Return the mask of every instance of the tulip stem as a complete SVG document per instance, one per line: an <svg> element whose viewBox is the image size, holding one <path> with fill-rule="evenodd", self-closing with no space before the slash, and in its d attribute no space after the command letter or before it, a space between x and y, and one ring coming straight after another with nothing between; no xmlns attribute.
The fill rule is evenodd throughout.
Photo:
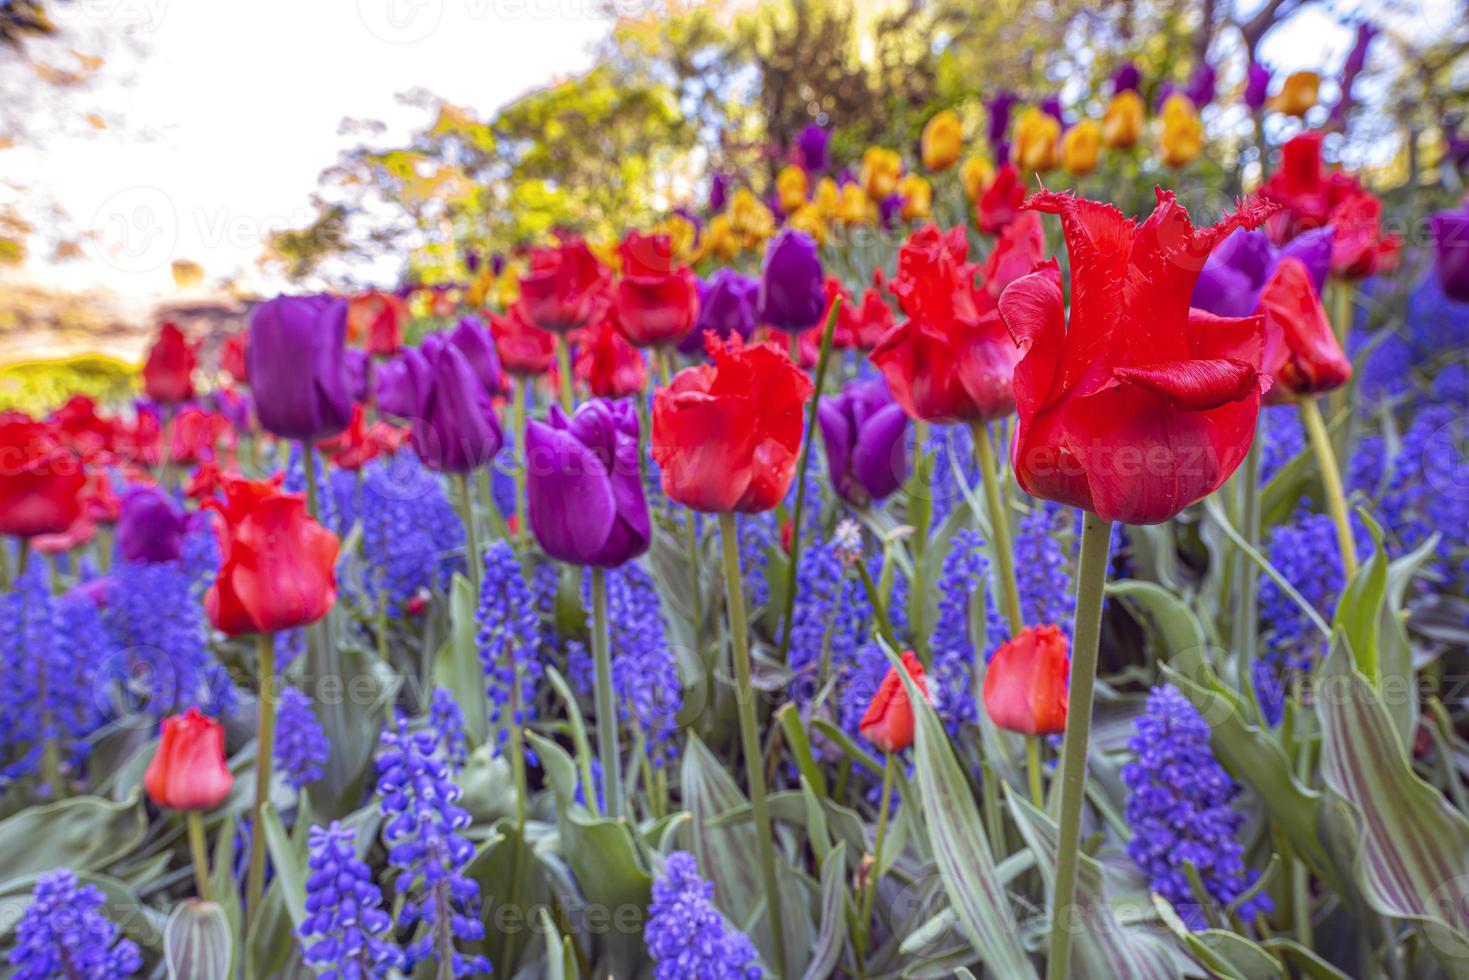
<svg viewBox="0 0 1469 980"><path fill-rule="evenodd" d="M1029 734L1026 738L1026 744L1028 779L1031 803L1039 810L1045 810L1044 791L1042 773L1042 764L1041 745L1039 736Z"/></svg>
<svg viewBox="0 0 1469 980"><path fill-rule="evenodd" d="M1003 503L999 483L996 453L988 424L983 421L975 421L972 426L973 440L980 470L991 527L993 548L998 566L1000 587L1008 625L1012 636L1018 635L1024 626L1015 567L1008 513Z"/></svg>
<svg viewBox="0 0 1469 980"><path fill-rule="evenodd" d="M256 754L256 778L255 799L252 814L250 859L247 881L246 935L259 910L263 891L266 853L263 820L263 811L269 799L272 770L275 715L275 689L274 634L260 633L257 640L257 659L259 714Z"/></svg>
<svg viewBox="0 0 1469 980"><path fill-rule="evenodd" d="M303 440L300 444L307 508L309 515L319 523L321 519L314 452L311 442Z"/></svg>
<svg viewBox="0 0 1469 980"><path fill-rule="evenodd" d="M560 383L560 397L562 408L568 416L572 414L574 405L572 367L569 341L566 335L562 335L557 338L556 348L558 363L558 371Z"/></svg>
<svg viewBox="0 0 1469 980"><path fill-rule="evenodd" d="M516 476L516 546L524 543L526 534L528 461L525 448L526 410L526 388L529 382L525 379L517 378L513 381L514 390L513 405L513 437L520 458Z"/></svg>
<svg viewBox="0 0 1469 980"><path fill-rule="evenodd" d="M194 870L197 895L203 901L211 901L209 866L202 815L199 810L191 810L186 813L186 822Z"/></svg>
<svg viewBox="0 0 1469 980"><path fill-rule="evenodd" d="M1339 467L1333 445L1316 399L1307 397L1299 403L1300 414L1316 459L1323 487L1326 507L1336 527L1338 543L1346 578L1349 582L1356 574L1359 564Z"/></svg>
<svg viewBox="0 0 1469 980"><path fill-rule="evenodd" d="M811 454L811 445L817 429L817 412L829 360L834 330L841 304L839 297L834 299L823 333L815 375L814 390L809 403L804 438L798 465L796 492L792 517L790 551L778 661L784 663L787 659L791 641L791 627L795 603L796 583L807 473ZM791 337L793 360L799 366L797 334Z"/></svg>
<svg viewBox="0 0 1469 980"><path fill-rule="evenodd" d="M703 582L701 566L701 551L697 512L688 508L685 531L690 564L692 593L693 632L695 643L695 650L702 660L703 655L702 634L704 622L703 599Z"/></svg>
<svg viewBox="0 0 1469 980"><path fill-rule="evenodd" d="M1253 668L1257 655L1258 640L1256 633L1258 618L1257 597L1258 571L1253 562L1240 555L1237 566L1236 645L1239 652L1239 680L1249 696L1257 717L1260 716L1259 696L1255 686ZM1242 513L1243 533L1246 541L1252 549L1257 547L1261 531L1260 500L1259 489L1261 444L1264 438L1257 433L1248 451L1239 477L1242 481L1243 497Z"/></svg>
<svg viewBox="0 0 1469 980"><path fill-rule="evenodd" d="M609 637L605 569L594 566L590 570L593 607L593 620L591 640L595 672L598 750L602 771L606 814L614 820L623 816L623 803L618 738L617 700L614 692ZM594 795L594 788L588 787L588 795Z"/></svg>
<svg viewBox="0 0 1469 980"><path fill-rule="evenodd" d="M473 500L468 475L464 473L454 473L452 478L460 511L461 519L465 527L467 552L466 562L475 597L479 596L483 564L474 516Z"/></svg>
<svg viewBox="0 0 1469 980"><path fill-rule="evenodd" d="M1051 918L1047 980L1064 980L1068 975L1077 879L1081 811L1084 798L1089 737L1092 719L1092 700L1098 660L1102 605L1109 556L1111 523L1088 511L1084 518L1078 574L1073 647L1068 689L1068 713L1059 768L1061 785L1058 855L1051 907Z"/></svg>
<svg viewBox="0 0 1469 980"><path fill-rule="evenodd" d="M735 516L732 511L719 514L728 615L732 642L739 723L766 897L766 912L773 943L775 972L778 977L785 975L784 924L776 876L771 824L766 792L751 670L748 629L743 591Z"/></svg>
<svg viewBox="0 0 1469 980"><path fill-rule="evenodd" d="M862 958L864 962L871 925L872 903L881 873L882 857L891 802L893 783L893 752L885 754L872 866L863 885L859 918L859 934L862 947Z"/></svg>

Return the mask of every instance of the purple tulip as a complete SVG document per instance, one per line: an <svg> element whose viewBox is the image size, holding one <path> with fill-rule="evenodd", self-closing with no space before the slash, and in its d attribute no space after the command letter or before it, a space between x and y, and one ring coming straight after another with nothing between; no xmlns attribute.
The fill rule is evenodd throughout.
<svg viewBox="0 0 1469 980"><path fill-rule="evenodd" d="M1018 97L1012 92L1000 90L986 102L989 115L987 134L990 145L996 147L1004 141L1009 122L1012 107L1018 102Z"/></svg>
<svg viewBox="0 0 1469 980"><path fill-rule="evenodd" d="M1162 106L1166 103L1170 96L1182 90L1174 82L1163 82L1159 87L1156 93L1154 107L1154 112L1156 113L1161 111Z"/></svg>
<svg viewBox="0 0 1469 980"><path fill-rule="evenodd" d="M503 446L503 434L489 395L463 352L454 344L441 342L419 349L405 348L400 352L402 376L394 375L393 397L396 408L407 406L408 412L393 412L409 419L412 446L426 466L440 471L464 473L488 464ZM383 387L378 387L381 403Z"/></svg>
<svg viewBox="0 0 1469 980"><path fill-rule="evenodd" d="M123 494L116 529L117 552L123 561L150 564L173 561L180 559L186 528L185 514L165 492L154 486L135 486Z"/></svg>
<svg viewBox="0 0 1469 980"><path fill-rule="evenodd" d="M849 383L837 396L823 399L817 406L818 421L834 490L846 500L859 506L882 499L894 492L906 480L908 469L906 444L907 416L893 398L884 379L876 379Z"/></svg>
<svg viewBox="0 0 1469 980"><path fill-rule="evenodd" d="M708 200L708 208L711 213L715 213L723 211L726 205L729 193L729 178L721 173L715 173L711 179Z"/></svg>
<svg viewBox="0 0 1469 980"><path fill-rule="evenodd" d="M1051 116L1059 122L1065 125L1065 116L1060 96L1057 94L1051 94L1042 99L1039 104L1041 111Z"/></svg>
<svg viewBox="0 0 1469 980"><path fill-rule="evenodd" d="M1269 89L1272 78L1269 68L1259 62L1251 62L1247 69L1246 81L1243 94L1243 100L1252 113L1258 113L1264 108L1269 96Z"/></svg>
<svg viewBox="0 0 1469 980"><path fill-rule="evenodd" d="M472 314L461 317L454 329L448 332L446 340L460 349L465 356L487 392L493 395L503 391L503 373L489 329L481 318ZM430 335L425 344L434 336Z"/></svg>
<svg viewBox="0 0 1469 980"><path fill-rule="evenodd" d="M233 428L242 432L249 431L251 422L251 401L247 390L221 387L210 393L206 400L215 412L225 418Z"/></svg>
<svg viewBox="0 0 1469 980"><path fill-rule="evenodd" d="M528 421L525 436L527 456L526 491L530 526L542 548L554 559L578 565L616 567L646 552L651 534L649 513L639 472L639 422L631 400L594 399L581 405L570 420L553 404L547 422Z"/></svg>
<svg viewBox="0 0 1469 980"><path fill-rule="evenodd" d="M806 126L799 135L797 142L804 168L809 172L815 173L825 171L829 163L828 155L829 131L812 122Z"/></svg>
<svg viewBox="0 0 1469 980"><path fill-rule="evenodd" d="M350 423L352 403L344 357L348 306L347 301L323 296L280 296L256 307L251 316L247 349L248 371L258 419L264 429L280 437L313 442L338 434Z"/></svg>
<svg viewBox="0 0 1469 980"><path fill-rule="evenodd" d="M709 279L696 282L699 295L699 312L693 328L679 343L678 350L686 354L701 354L705 349L705 333L710 332L727 341L737 337L746 341L753 333L757 324L759 283L755 278L745 276L730 267L721 267Z"/></svg>
<svg viewBox="0 0 1469 980"><path fill-rule="evenodd" d="M1215 68L1206 62L1199 65L1194 71L1185 92L1197 109L1201 110L1215 99L1217 75Z"/></svg>
<svg viewBox="0 0 1469 980"><path fill-rule="evenodd" d="M857 177L850 167L844 167L837 174L835 180L838 187L845 187L846 185L858 183Z"/></svg>
<svg viewBox="0 0 1469 980"><path fill-rule="evenodd" d="M1125 91L1136 91L1140 83L1140 71L1134 62L1128 61L1122 64L1114 73L1111 80L1113 93L1116 94Z"/></svg>
<svg viewBox="0 0 1469 980"><path fill-rule="evenodd" d="M799 332L810 328L819 321L826 305L823 270L814 238L802 231L788 228L781 231L767 246L761 276L759 298L760 317L763 322L777 329L789 332Z"/></svg>
<svg viewBox="0 0 1469 980"><path fill-rule="evenodd" d="M373 371L370 355L358 348L347 348L344 361L349 393L354 402L366 402Z"/></svg>
<svg viewBox="0 0 1469 980"><path fill-rule="evenodd" d="M902 212L907 199L901 194L894 192L879 202L879 219L882 226L888 229L896 228L902 222Z"/></svg>
<svg viewBox="0 0 1469 980"><path fill-rule="evenodd" d="M506 264L506 257L501 253L497 252L492 254L491 259L491 271L497 278L504 272Z"/></svg>
<svg viewBox="0 0 1469 980"><path fill-rule="evenodd" d="M1279 249L1273 246L1264 232L1237 229L1218 245L1210 255L1196 283L1190 305L1220 316L1243 317L1253 315L1257 310L1261 293L1282 260L1289 257L1297 258L1303 263L1319 296L1329 272L1333 229L1329 226L1301 234Z"/></svg>
<svg viewBox="0 0 1469 980"><path fill-rule="evenodd" d="M1455 211L1436 212L1430 219L1435 248L1435 267L1440 285L1447 296L1459 302L1469 302L1469 206Z"/></svg>

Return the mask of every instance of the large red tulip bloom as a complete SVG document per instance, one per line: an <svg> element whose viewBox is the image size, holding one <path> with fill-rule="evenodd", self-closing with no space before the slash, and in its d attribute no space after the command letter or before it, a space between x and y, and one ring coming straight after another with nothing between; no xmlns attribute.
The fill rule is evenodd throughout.
<svg viewBox="0 0 1469 980"><path fill-rule="evenodd" d="M222 515L220 570L205 598L206 610L213 625L227 634L268 633L312 623L326 615L336 598L335 565L339 548L338 538L308 514L302 496L282 494L276 483L226 478L223 485L225 501L207 500L204 506Z"/></svg>
<svg viewBox="0 0 1469 980"><path fill-rule="evenodd" d="M618 330L613 316L608 316L597 327L579 334L577 357L574 366L574 377L585 384L595 397L616 399L642 392L647 378L647 366L643 356Z"/></svg>
<svg viewBox="0 0 1469 980"><path fill-rule="evenodd" d="M63 435L56 426L34 420L21 412L0 412L0 534L31 538L39 535L64 533L74 525L82 513L86 474L80 458L65 445Z"/></svg>
<svg viewBox="0 0 1469 980"><path fill-rule="evenodd" d="M220 360L220 368L239 384L248 384L247 348L248 336L247 331L240 331L225 338L221 347Z"/></svg>
<svg viewBox="0 0 1469 980"><path fill-rule="evenodd" d="M1071 261L1071 309L1069 329L1061 289L1053 276L1037 272L1013 282L1001 296L999 311L1024 353L1013 376L1020 423L1011 449L1017 479L1027 492L1131 524L1160 524L1217 488L1239 466L1254 436L1261 395L1269 380L1261 372L1262 318L1225 319L1188 308L1194 285L1211 248L1234 228L1258 226L1274 209L1266 203L1249 205L1210 228L1196 231L1172 194L1160 189L1154 213L1140 226L1111 206L1050 192L1035 195L1027 207L1060 215Z"/></svg>
<svg viewBox="0 0 1469 980"><path fill-rule="evenodd" d="M672 245L668 235L644 235L631 231L621 245L623 274L617 285L614 301L617 325L628 341L639 347L673 344L682 339L691 330L698 316L699 302L696 280L688 267L675 268L672 261Z"/></svg>
<svg viewBox="0 0 1469 980"><path fill-rule="evenodd" d="M987 420L1009 415L1015 408L1012 377L1020 353L1000 318L993 296L975 285L977 266L966 261L968 248L965 231L961 226L942 233L931 223L915 232L900 250L897 274L891 287L908 319L885 332L869 358L881 369L896 400L912 418L944 422Z"/></svg>
<svg viewBox="0 0 1469 980"><path fill-rule="evenodd" d="M1352 376L1352 365L1342 350L1305 266L1298 258L1288 257L1282 260L1260 295L1260 310L1264 318L1263 370L1270 374L1273 384L1266 396L1267 403L1276 404L1296 401L1341 387Z"/></svg>
<svg viewBox="0 0 1469 980"><path fill-rule="evenodd" d="M900 751L913 744L915 734L915 720L913 706L896 668L890 667L859 723L859 732L871 743L885 753ZM924 696L928 696L925 673L921 663L912 651L904 651L901 659L905 670Z"/></svg>
<svg viewBox="0 0 1469 980"><path fill-rule="evenodd" d="M504 315L490 317L490 328L499 362L506 372L521 378L545 374L553 364L558 337L553 333L542 329L527 321L518 307L513 307Z"/></svg>
<svg viewBox="0 0 1469 980"><path fill-rule="evenodd" d="M794 476L803 428L802 409L813 388L810 379L775 344L729 345L711 335L707 348L714 362L685 369L654 396L651 443L652 455L662 471L662 487L667 496L696 510L711 512L758 512L774 508L784 496Z"/></svg>
<svg viewBox="0 0 1469 980"><path fill-rule="evenodd" d="M520 296L517 307L527 323L555 333L565 333L583 327L597 315L607 302L608 272L582 240L577 239L553 248L537 248L531 254L531 267L519 280Z"/></svg>
<svg viewBox="0 0 1469 980"><path fill-rule="evenodd" d="M226 764L223 728L220 723L203 715L197 708L191 708L184 714L163 719L160 744L145 773L144 786L148 795L158 806L179 811L199 811L212 809L223 803L233 784L233 776Z"/></svg>
<svg viewBox="0 0 1469 980"><path fill-rule="evenodd" d="M403 328L411 318L407 304L397 296L379 291L372 291L348 299L347 337L355 342L360 340L368 353L380 356L391 356L401 347Z"/></svg>
<svg viewBox="0 0 1469 980"><path fill-rule="evenodd" d="M194 395L192 373L197 364L197 355L194 347L175 324L166 321L162 326L158 337L148 354L142 370L145 392L150 399L161 404L172 404L191 399Z"/></svg>
<svg viewBox="0 0 1469 980"><path fill-rule="evenodd" d="M1055 735L1064 732L1068 706L1068 642L1064 633L1054 624L1036 627L1027 627L995 651L986 669L982 696L987 714L998 727L1027 735Z"/></svg>

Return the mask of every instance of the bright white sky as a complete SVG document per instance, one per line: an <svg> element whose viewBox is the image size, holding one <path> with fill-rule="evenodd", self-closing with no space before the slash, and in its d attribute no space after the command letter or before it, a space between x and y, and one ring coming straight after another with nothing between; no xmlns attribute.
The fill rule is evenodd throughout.
<svg viewBox="0 0 1469 980"><path fill-rule="evenodd" d="M61 263L36 253L26 269L33 279L75 289L99 285L137 301L173 290L169 262L183 257L203 264L211 282L232 276L266 289L254 267L265 234L310 219L309 199L321 171L359 137L338 132L343 117L381 120L389 127L384 139L402 139L427 120L423 110L399 104L393 96L418 87L487 114L528 89L591 66L592 48L611 26L595 0L100 0L74 0L58 7L66 46L110 57L97 85L59 101L64 113L31 113L32 142L0 153L0 176L31 189L19 202L25 215L43 231L59 222L39 209L53 200L63 208L73 228L96 233L84 259ZM1268 38L1261 56L1277 70L1339 66L1352 37L1329 13L1308 10ZM1429 29L1454 0L1400 0L1394 12L1408 11L1410 34ZM109 128L98 131L82 121L83 113L99 112ZM627 6L653 0L617 0L617 13L641 13ZM0 182L0 205L17 197ZM8 76L0 54L0 86ZM134 52L118 38L136 40Z"/></svg>

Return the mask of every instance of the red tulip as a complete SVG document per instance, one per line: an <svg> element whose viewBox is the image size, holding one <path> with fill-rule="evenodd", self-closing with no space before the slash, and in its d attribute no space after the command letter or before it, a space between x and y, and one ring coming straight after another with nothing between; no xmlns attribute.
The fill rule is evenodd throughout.
<svg viewBox="0 0 1469 980"><path fill-rule="evenodd" d="M1036 627L1027 627L995 651L986 670L982 696L987 713L993 722L1003 729L1027 735L1054 735L1064 732L1068 705L1068 642L1064 633L1054 624Z"/></svg>
<svg viewBox="0 0 1469 980"><path fill-rule="evenodd" d="M838 296L842 301L833 335L833 347L839 349L872 350L887 330L894 326L895 318L892 308L884 297L884 280L881 268L873 272L873 284L864 291L861 304L857 303L836 276L828 276L826 280L827 309L814 331L818 344L831 310L831 305Z"/></svg>
<svg viewBox="0 0 1469 980"><path fill-rule="evenodd" d="M1361 279L1378 272L1390 272L1396 268L1402 246L1401 236L1381 233L1381 202L1361 185L1357 178L1340 171L1327 172L1321 161L1322 132L1307 130L1283 144L1281 166L1260 188L1260 197L1282 205L1282 210L1268 225L1272 237L1278 245L1302 233L1330 225L1333 229L1331 273L1338 278Z"/></svg>
<svg viewBox="0 0 1469 980"><path fill-rule="evenodd" d="M1260 310L1264 317L1263 369L1270 374L1273 384L1266 396L1267 403L1275 404L1294 401L1340 387L1350 379L1353 367L1340 346L1305 266L1298 258L1288 257L1282 260L1261 294Z"/></svg>
<svg viewBox="0 0 1469 980"><path fill-rule="evenodd" d="M520 298L516 307L527 322L539 328L557 333L565 333L582 327L592 320L606 304L605 294L609 279L608 273L583 241L576 239L554 248L539 248L532 251L530 270L520 277Z"/></svg>
<svg viewBox="0 0 1469 980"><path fill-rule="evenodd" d="M623 275L617 285L614 302L617 326L631 343L639 347L677 343L691 330L698 315L699 299L693 273L687 268L674 268L672 261L672 247L668 235L645 236L631 231L621 245Z"/></svg>
<svg viewBox="0 0 1469 980"><path fill-rule="evenodd" d="M1025 197L1025 189L1014 164L1006 162L999 167L993 180L976 202L976 218L980 230L989 234L997 234L1017 218Z"/></svg>
<svg viewBox="0 0 1469 980"><path fill-rule="evenodd" d="M869 357L881 369L896 400L912 418L946 422L994 419L1010 414L1015 406L1011 377L1020 353L1001 321L993 297L975 286L976 266L967 262L967 241L962 226L942 233L932 223L914 232L899 252L898 271L891 288L909 319L887 330Z"/></svg>
<svg viewBox="0 0 1469 980"><path fill-rule="evenodd" d="M915 733L915 719L912 704L896 668L890 667L859 724L859 731L868 741L885 753L901 751L913 744ZM917 687L927 699L928 693L923 666L912 651L905 651L901 657L904 668Z"/></svg>
<svg viewBox="0 0 1469 980"><path fill-rule="evenodd" d="M1035 195L1027 207L1060 215L1071 258L1071 311L1069 328L1061 290L1053 274L1033 273L1012 283L1001 296L999 311L1024 353L1013 376L1020 423L1011 450L1019 484L1032 495L1082 508L1106 519L1141 525L1164 522L1221 485L1242 460L1254 435L1261 394L1269 379L1261 374L1262 318L1226 319L1188 309L1194 285L1209 251L1235 227L1256 227L1274 211L1267 203L1248 205L1211 228L1196 231L1170 192L1158 190L1158 206L1141 227L1110 206L1050 192Z"/></svg>
<svg viewBox="0 0 1469 980"><path fill-rule="evenodd" d="M618 331L613 316L607 316L596 328L583 332L578 339L579 351L574 367L574 377L586 385L594 396L615 399L641 392L646 382L647 366L642 354Z"/></svg>
<svg viewBox="0 0 1469 980"><path fill-rule="evenodd" d="M249 332L241 330L225 338L221 349L220 362L221 369L239 384L249 384L246 351Z"/></svg>
<svg viewBox="0 0 1469 980"><path fill-rule="evenodd" d="M49 418L63 441L85 460L91 461L99 456L113 452L116 447L120 426L115 420L102 417L98 414L95 402L89 397L82 395L74 395Z"/></svg>
<svg viewBox="0 0 1469 980"><path fill-rule="evenodd" d="M194 347L175 324L166 321L162 326L158 337L148 354L142 370L145 392L150 399L161 404L172 404L188 400L194 396L192 373L197 363L197 355Z"/></svg>
<svg viewBox="0 0 1469 980"><path fill-rule="evenodd" d="M337 537L308 515L302 496L280 493L277 483L224 479L225 501L207 500L204 506L222 515L220 570L205 598L206 611L215 627L228 634L269 633L314 622L324 617L336 599L335 564L340 546Z"/></svg>
<svg viewBox="0 0 1469 980"><path fill-rule="evenodd" d="M160 744L145 773L144 784L148 796L159 806L180 811L208 810L220 806L233 785L233 776L226 764L224 749L224 731L220 723L203 715L197 708L191 708L184 714L163 719Z"/></svg>
<svg viewBox="0 0 1469 980"><path fill-rule="evenodd" d="M190 406L179 410L172 425L171 461L176 463L191 464L216 458L221 448L232 453L238 443L238 437L229 421L221 415Z"/></svg>
<svg viewBox="0 0 1469 980"><path fill-rule="evenodd" d="M1031 211L1024 211L1001 231L995 245L980 268L980 278L986 291L997 300L1005 287L1015 280L1036 270L1046 259L1046 247L1044 229L1040 215Z"/></svg>
<svg viewBox="0 0 1469 980"><path fill-rule="evenodd" d="M99 467L88 472L82 494L82 506L84 517L96 523L111 524L116 522L120 514L121 502L114 492L111 473L104 467Z"/></svg>
<svg viewBox="0 0 1469 980"><path fill-rule="evenodd" d="M41 554L54 555L63 553L90 542L96 537L97 529L95 523L84 513L64 532L38 535L30 539L33 550Z"/></svg>
<svg viewBox="0 0 1469 980"><path fill-rule="evenodd" d="M526 320L518 307L513 307L504 316L490 316L490 326L498 358L505 371L518 377L524 377L545 374L553 363L558 339L555 334L537 327Z"/></svg>
<svg viewBox="0 0 1469 980"><path fill-rule="evenodd" d="M378 291L373 291L351 298L348 303L347 337L354 342L361 341L368 354L387 356L394 354L402 346L402 330L411 317L406 303L396 296Z"/></svg>
<svg viewBox="0 0 1469 980"><path fill-rule="evenodd" d="M357 470L380 454L384 447L374 436L377 425L387 425L379 423L370 428L366 422L365 411L361 403L354 403L351 420L347 428L337 435L317 443L318 448L328 455L331 461L340 468L348 470Z"/></svg>
<svg viewBox="0 0 1469 980"><path fill-rule="evenodd" d="M60 432L52 425L36 421L19 412L0 412L0 534L28 537L67 532L82 514L82 495L86 482L86 475L81 461L74 452L64 446Z"/></svg>
<svg viewBox="0 0 1469 980"><path fill-rule="evenodd" d="M664 494L698 511L766 511L778 505L793 478L803 430L802 407L813 389L810 379L773 343L740 346L709 337L707 349L714 362L685 369L654 396L651 445L653 456L661 469Z"/></svg>

